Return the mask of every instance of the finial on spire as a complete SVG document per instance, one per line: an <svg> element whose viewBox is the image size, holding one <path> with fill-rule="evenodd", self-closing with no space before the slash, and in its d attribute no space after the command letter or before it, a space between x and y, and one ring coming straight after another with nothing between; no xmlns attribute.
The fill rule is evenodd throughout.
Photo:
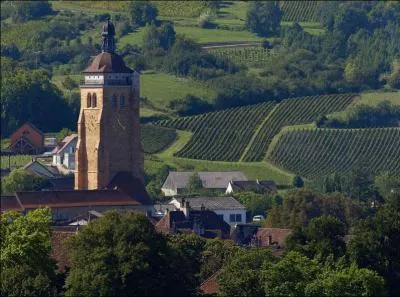
<svg viewBox="0 0 400 297"><path fill-rule="evenodd" d="M103 41L102 46L102 52L106 52L113 53L115 50L115 40L114 38L115 34L115 30L114 26L109 18L108 18L103 27L102 33L101 33Z"/></svg>

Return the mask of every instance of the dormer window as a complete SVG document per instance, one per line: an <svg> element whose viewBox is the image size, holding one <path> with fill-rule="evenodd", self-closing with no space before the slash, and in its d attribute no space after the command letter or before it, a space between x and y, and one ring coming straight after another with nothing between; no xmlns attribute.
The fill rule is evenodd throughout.
<svg viewBox="0 0 400 297"><path fill-rule="evenodd" d="M92 103L91 96L91 95L89 92L87 95L87 108L90 108Z"/></svg>
<svg viewBox="0 0 400 297"><path fill-rule="evenodd" d="M120 99L120 108L124 108L125 106L125 98L123 94L121 94Z"/></svg>
<svg viewBox="0 0 400 297"><path fill-rule="evenodd" d="M92 107L97 107L97 98L96 93L93 93L92 98L92 102L91 100L92 104L91 103Z"/></svg>

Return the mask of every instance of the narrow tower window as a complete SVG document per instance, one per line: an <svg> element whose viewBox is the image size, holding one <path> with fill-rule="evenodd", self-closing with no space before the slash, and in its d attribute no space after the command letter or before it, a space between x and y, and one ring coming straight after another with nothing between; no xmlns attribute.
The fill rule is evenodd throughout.
<svg viewBox="0 0 400 297"><path fill-rule="evenodd" d="M115 94L112 96L112 105L113 109L117 109L118 106L117 97Z"/></svg>
<svg viewBox="0 0 400 297"><path fill-rule="evenodd" d="M120 96L120 108L124 108L125 106L125 98L123 94Z"/></svg>
<svg viewBox="0 0 400 297"><path fill-rule="evenodd" d="M96 107L97 105L97 98L96 93L93 93L92 98L92 107Z"/></svg>
<svg viewBox="0 0 400 297"><path fill-rule="evenodd" d="M89 92L87 95L87 107L90 108L91 106L91 102L92 104L91 99L91 95Z"/></svg>

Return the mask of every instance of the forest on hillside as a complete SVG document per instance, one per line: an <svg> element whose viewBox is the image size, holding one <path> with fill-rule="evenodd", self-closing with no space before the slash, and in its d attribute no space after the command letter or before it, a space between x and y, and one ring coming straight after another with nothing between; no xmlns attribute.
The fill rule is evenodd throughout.
<svg viewBox="0 0 400 297"><path fill-rule="evenodd" d="M400 4L394 1L386 2L365 1L319 2L313 9L311 20L317 20L322 29L318 34L309 33L301 23L284 24L289 12L287 4L281 6L273 2L252 2L240 10L243 19L234 19L224 22L221 16L227 4L223 1L200 2L197 12L190 12L195 24L183 24L174 16L173 3L168 6L156 2L135 2L110 14L99 12L88 13L84 10L53 9L61 2L34 1L30 2L2 1L1 6L1 73L3 81L1 91L2 112L1 116L2 138L6 136L22 123L29 120L46 132L54 132L66 127L74 130L79 108L79 98L76 80L70 78L83 70L100 49L99 33L102 24L110 15L116 26L117 40L141 33L144 39L135 44L126 42L117 49L130 67L142 72L153 70L195 81L214 92L213 97L207 99L192 93L170 101L162 111L168 116L197 114L207 111L293 97L332 93L355 92L374 89L399 89L400 21ZM263 54L247 54L247 60L262 61L256 72L248 63L234 57L246 54L216 54L212 51L204 51L199 43L192 39L190 34L178 34L184 27L194 31L201 28L202 35L213 34L214 30L224 30L228 36L247 31L260 40L268 58ZM61 74L65 76L60 84L54 86L52 78ZM64 111L56 116L51 111L56 109Z"/></svg>

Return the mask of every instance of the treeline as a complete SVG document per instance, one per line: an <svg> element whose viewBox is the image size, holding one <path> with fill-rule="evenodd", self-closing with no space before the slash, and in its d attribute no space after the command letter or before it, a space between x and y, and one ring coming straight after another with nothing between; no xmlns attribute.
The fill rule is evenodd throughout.
<svg viewBox="0 0 400 297"><path fill-rule="evenodd" d="M398 194L390 193L379 206L366 206L361 216L344 198L337 194L332 196L338 198L316 200L316 195L309 191L297 190L287 195L287 205L297 212L295 217L303 218L305 213L314 215L308 220L294 221L291 234L286 241L286 252L280 257L275 256L270 249L253 247L243 248L236 246L230 241L206 240L194 234L165 235L157 232L151 222L143 214L129 212L121 213L110 211L100 218L81 228L64 246L70 251L70 268L64 273L56 272L54 264L50 258L51 249L50 234L51 213L49 209L38 209L23 216L15 212L4 213L1 218L2 296L19 295L61 296L102 295L135 296L200 296L199 287L204 280L218 272L219 296L275 296L279 294L295 296L335 296L338 292L342 295L385 296L397 296L400 291L398 270L400 266L400 259L397 250L400 243L400 207ZM316 213L318 207L322 210ZM23 236L28 233L33 236Z"/></svg>
<svg viewBox="0 0 400 297"><path fill-rule="evenodd" d="M318 119L316 123L318 127L323 128L361 128L392 127L400 127L400 106L394 105L388 100L380 102L376 107L367 105L359 105L350 109L344 118L328 118L324 116Z"/></svg>

